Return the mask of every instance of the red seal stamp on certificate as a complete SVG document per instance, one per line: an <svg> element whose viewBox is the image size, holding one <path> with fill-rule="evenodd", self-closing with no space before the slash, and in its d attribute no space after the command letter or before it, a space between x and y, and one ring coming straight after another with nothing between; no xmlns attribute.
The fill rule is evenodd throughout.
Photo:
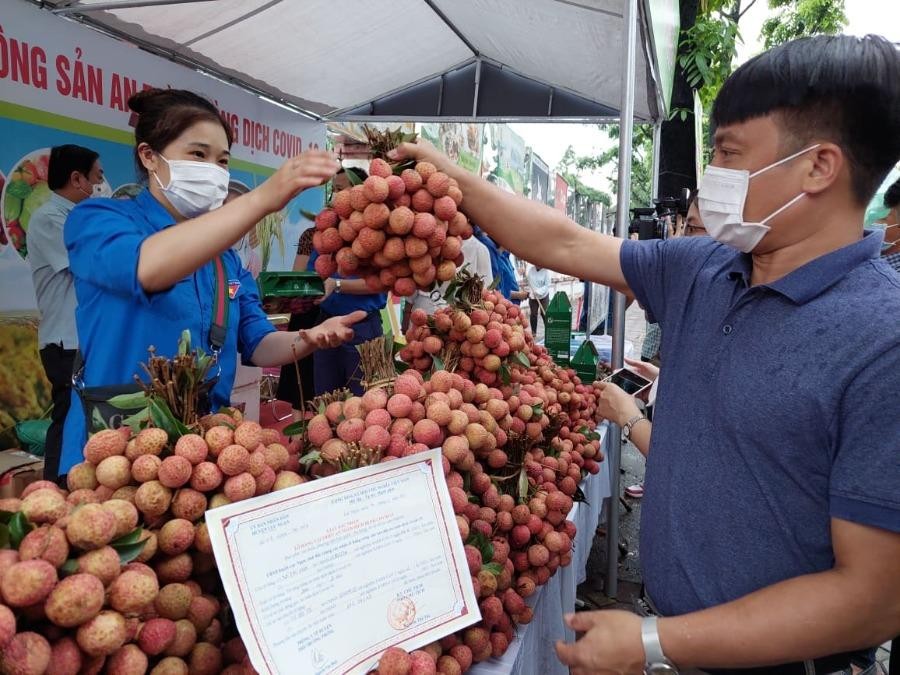
<svg viewBox="0 0 900 675"><path fill-rule="evenodd" d="M389 604L387 612L389 625L395 630L399 631L408 628L414 621L416 614L416 606L413 600L407 597L396 598Z"/></svg>

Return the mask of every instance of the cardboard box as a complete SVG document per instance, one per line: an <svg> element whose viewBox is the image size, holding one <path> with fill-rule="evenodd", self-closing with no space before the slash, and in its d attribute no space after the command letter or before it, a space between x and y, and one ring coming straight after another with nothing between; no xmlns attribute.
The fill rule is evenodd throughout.
<svg viewBox="0 0 900 675"><path fill-rule="evenodd" d="M11 449L0 452L0 498L14 498L19 496L27 485L43 478L44 463L42 458L19 449Z"/></svg>

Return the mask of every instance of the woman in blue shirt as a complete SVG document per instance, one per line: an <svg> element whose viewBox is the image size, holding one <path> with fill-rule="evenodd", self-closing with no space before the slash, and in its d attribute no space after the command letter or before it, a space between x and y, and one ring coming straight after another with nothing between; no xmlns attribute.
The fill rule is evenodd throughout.
<svg viewBox="0 0 900 675"><path fill-rule="evenodd" d="M138 93L129 100L135 122L136 166L148 187L133 200L91 199L74 208L66 223L64 235L77 295L76 323L84 362L83 380L86 388L131 383L152 344L160 356L175 355L182 330L190 329L192 344L208 349L216 287L214 259L223 256L228 289L228 321L219 359L220 375L209 396L214 409L229 403L239 351L245 363L269 368L308 355L318 347L335 347L353 337L352 325L366 316L362 312L336 317L308 331L290 333L274 331L261 307L255 283L231 247L267 214L280 210L302 190L320 185L334 174L339 166L331 152L307 152L290 159L259 187L223 206L229 182L228 164L233 137L211 102L189 91L152 89ZM85 415L76 394L66 421L60 475L82 460L82 450L86 437Z"/></svg>

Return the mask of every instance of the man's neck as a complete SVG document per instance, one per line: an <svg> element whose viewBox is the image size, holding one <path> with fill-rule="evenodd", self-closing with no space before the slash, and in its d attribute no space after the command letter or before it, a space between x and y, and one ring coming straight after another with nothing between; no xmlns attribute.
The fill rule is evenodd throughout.
<svg viewBox="0 0 900 675"><path fill-rule="evenodd" d="M862 210L852 210L841 214L833 214L822 222L822 226L807 237L786 246L770 252L753 255L753 263L751 282L753 286L771 283L786 276L795 270L818 258L858 241L863 235L862 225L864 214ZM858 222L859 226L855 228L848 227L847 222Z"/></svg>
<svg viewBox="0 0 900 675"><path fill-rule="evenodd" d="M54 191L55 194L75 204L79 203L86 196L76 188L68 186Z"/></svg>

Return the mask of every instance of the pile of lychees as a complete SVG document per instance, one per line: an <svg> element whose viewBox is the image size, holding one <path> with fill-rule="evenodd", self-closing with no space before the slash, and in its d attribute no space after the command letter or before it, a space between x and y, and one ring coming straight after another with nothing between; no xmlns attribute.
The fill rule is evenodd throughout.
<svg viewBox="0 0 900 675"><path fill-rule="evenodd" d="M443 468L482 617L481 623L410 654L393 648L382 656L377 672L381 675L455 674L466 672L472 664L504 654L514 636L515 625L529 623L533 611L526 601L562 566L570 564L576 525L566 518L579 496L579 484L586 473L596 473L602 460L597 434L597 391L593 384L583 384L571 369L556 367L543 347L535 345L519 314L492 290L480 292L480 302L463 310L453 305L431 317L414 314L407 348L399 354L413 365L390 383L370 388L360 397L347 395L328 402L307 423L303 462L314 460L311 469L316 475L327 475L356 465L360 455L369 463L404 457L438 447L442 449ZM455 343L460 354L456 372L436 368L439 353L447 355L437 340Z"/></svg>
<svg viewBox="0 0 900 675"><path fill-rule="evenodd" d="M204 518L206 509L295 485L308 480L298 473L297 446L284 443L279 433L242 419L236 410L203 418L203 428L174 441L160 428L145 428L132 437L129 428L99 431L90 438L84 450L85 461L69 471L67 491L46 480L30 484L19 499L0 500L0 510L13 515L8 529L28 532L11 549L0 550L0 672L27 675L56 675L105 672L111 675L244 674L254 673L242 643L231 626Z"/></svg>
<svg viewBox="0 0 900 675"><path fill-rule="evenodd" d="M356 275L365 278L372 291L392 290L397 296L410 296L419 288L429 288L436 282L450 281L462 263L462 241L472 236L473 230L466 216L457 209L463 198L457 182L428 162L421 162L396 174L393 167L383 158L371 160L368 176L363 183L337 192L333 197L331 205L316 216L313 244L319 255L315 263L316 272L323 278L332 277L337 272L344 276Z"/></svg>

